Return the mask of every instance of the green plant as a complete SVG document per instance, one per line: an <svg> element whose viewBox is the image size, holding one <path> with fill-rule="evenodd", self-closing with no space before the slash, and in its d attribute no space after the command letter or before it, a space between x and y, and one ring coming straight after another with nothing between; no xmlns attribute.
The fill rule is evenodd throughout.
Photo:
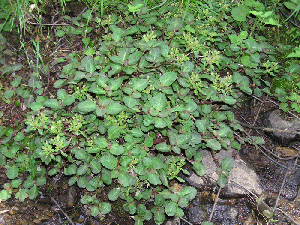
<svg viewBox="0 0 300 225"><path fill-rule="evenodd" d="M53 84L58 92L45 95L45 86L36 70L31 76L28 85L33 91L32 95L28 95L27 105L31 110L28 114L23 128L19 130L7 127L0 127L1 146L0 165L6 167L7 175L11 182L4 185L4 189L0 193L0 200L6 200L11 197L12 189L18 189L16 196L20 201L37 197L39 187L46 184L45 175L52 176L63 170L64 175L70 177L69 186L76 185L92 192L83 196L80 203L92 205L92 216L111 212L111 204L119 199L126 201L122 208L134 217L137 225L153 218L158 225L164 222L165 215L183 217L183 210L196 195L196 189L185 185L181 174L189 174L185 166L190 165L199 176L203 176L206 172L202 159L201 149L208 149L214 152L231 147L239 150L243 143L250 140L239 137L238 132L243 130L230 110L239 100L242 93L260 96L264 93L270 94L270 84L264 77L277 75L280 68L277 61L272 55L274 50L264 37L256 34L255 30L271 25L279 25L272 20L277 17L269 12L260 2L246 1L237 6L232 6L230 2L209 2L208 6L202 2L188 1L184 4L162 2L159 7L140 1L125 4L118 2L113 3L118 12L111 15L103 15L103 5L100 9L101 18L91 16L98 13L95 1L89 3L93 7L77 18L66 17L73 25L57 28L56 37L81 35L84 46L82 52L73 52L57 62L66 62L58 80ZM233 164L233 159L227 158L220 162L218 185L224 187ZM105 186L111 186L107 202L101 202L93 192ZM12 88L6 94L8 99L18 92L14 90L20 84L17 76ZM39 51L39 42L34 42L37 60L42 61ZM182 189L171 187L170 182L181 182ZM239 23L242 28L237 33L230 25ZM262 139L253 136L254 144L263 144ZM249 30L247 19L251 20L255 25ZM97 33L97 39L91 40L93 31ZM29 175L22 180L20 174L26 173ZM177 10L184 6L184 11ZM251 17L250 12L258 17ZM233 19L228 18L231 12ZM205 6L205 10L199 10Z"/></svg>

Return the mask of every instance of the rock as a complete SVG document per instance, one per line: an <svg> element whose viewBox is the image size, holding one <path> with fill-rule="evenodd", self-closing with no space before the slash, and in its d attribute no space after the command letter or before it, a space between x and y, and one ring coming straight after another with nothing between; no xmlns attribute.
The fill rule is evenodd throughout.
<svg viewBox="0 0 300 225"><path fill-rule="evenodd" d="M165 225L180 225L181 223L180 224L180 219L178 217L174 217L172 220L168 220Z"/></svg>
<svg viewBox="0 0 300 225"><path fill-rule="evenodd" d="M290 142L298 136L294 133L291 132L297 132L298 129L300 129L300 121L294 120L296 121L289 121L284 119L280 110L278 109L273 109L261 114L261 118L263 123L266 128L276 129L288 131L290 132L286 132L274 131L267 132L271 137L271 138L280 143L284 143L285 144Z"/></svg>
<svg viewBox="0 0 300 225"><path fill-rule="evenodd" d="M262 190L259 179L256 173L241 159L236 159L234 163L234 167L232 169L228 178L229 182L227 187L230 194L246 194L250 193L246 190L254 191L258 195L262 194ZM217 169L218 167L214 161L209 151L203 150L202 153L202 162L206 168L206 173L204 177L200 177L193 172L191 172L191 175L187 178L187 182L191 185L198 188L206 185L217 185L218 176ZM218 161L227 157L232 157L232 153L233 149L226 150L222 150L215 155L215 157ZM206 177L210 178L210 183L208 184Z"/></svg>
<svg viewBox="0 0 300 225"><path fill-rule="evenodd" d="M212 220L213 224L217 224L232 225L238 224L238 209L232 206L228 205L216 205L216 206L213 213ZM214 205L205 205L200 207L198 206L191 207L188 211L188 215L189 221L193 224L200 224L203 222L208 220L212 210L213 206Z"/></svg>
<svg viewBox="0 0 300 225"><path fill-rule="evenodd" d="M204 210L198 206L193 207L189 208L188 212L188 216L189 220L191 223L200 224L205 221L207 220L208 216L206 212L206 210Z"/></svg>
<svg viewBox="0 0 300 225"><path fill-rule="evenodd" d="M217 180L219 176L217 172L217 166L213 159L210 151L204 150L202 152L202 163L205 165L206 171L205 177L200 177L192 171L191 174L188 178L187 180L189 183L191 185L199 188L200 187L204 185L207 185L207 178L210 180L208 185L217 185ZM229 150L222 150L219 152L215 154L215 158L219 160L223 159L227 157L231 157L232 155L232 149L227 149Z"/></svg>
<svg viewBox="0 0 300 225"><path fill-rule="evenodd" d="M216 206L213 213L212 220L213 224L230 225L234 225L238 224L238 212L237 208L234 207L229 205L216 205ZM211 212L213 206L212 205L208 205L210 206L207 206L208 212L209 216Z"/></svg>
<svg viewBox="0 0 300 225"><path fill-rule="evenodd" d="M255 192L256 194L260 195L262 194L262 190L258 176L254 171L254 170L248 167L247 165L244 161L240 159L236 159L233 167L228 178L228 191L233 194L250 194L247 190Z"/></svg>
<svg viewBox="0 0 300 225"><path fill-rule="evenodd" d="M72 208L75 205L77 196L77 191L75 186L71 186L73 187L69 188L68 195L67 206L68 208Z"/></svg>

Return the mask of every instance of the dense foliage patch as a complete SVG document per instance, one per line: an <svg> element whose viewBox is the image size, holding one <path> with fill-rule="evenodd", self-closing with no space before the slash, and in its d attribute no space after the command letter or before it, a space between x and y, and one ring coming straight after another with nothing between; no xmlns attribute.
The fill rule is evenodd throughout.
<svg viewBox="0 0 300 225"><path fill-rule="evenodd" d="M63 70L54 85L58 92L44 95L44 87L39 75L35 72L28 82L33 94L19 87L22 77L16 77L11 88L4 93L7 100L16 95L25 97L27 106L32 110L28 114L22 129L15 131L9 127L0 127L1 144L0 163L7 168L7 177L12 181L6 184L0 194L0 199L5 200L11 197L12 189L19 189L15 196L21 201L37 198L40 187L46 184L46 175L53 176L62 171L65 175L70 177L69 185L77 185L92 192L107 185L112 187L108 195L109 202L100 202L95 195L86 195L80 200L84 204L92 204L92 216L111 212L111 202L120 198L126 201L123 208L135 217L136 225L154 217L155 223L160 224L165 220L165 215L183 217L183 210L196 195L196 189L182 184L182 189L176 189L171 185L175 182L185 183L179 173L190 174L184 167L188 163L199 176L205 175L206 169L202 162L201 149L209 149L214 152L231 147L239 150L244 142L262 144L263 140L257 136L251 139L240 137L239 132L243 130L230 110L233 105L238 105L242 94L261 96L264 92L271 95L269 77L277 74L280 67L274 56L274 47L268 43L266 38L257 34L256 29L265 25L279 25L277 15L272 11L268 11L262 3L248 0L234 7L230 1L214 2L210 5L203 5L193 2L180 12L177 5L161 3L158 7L149 7L139 0L131 4L116 4L119 14L106 15L103 19L94 7L86 11L79 17L73 18L66 16L65 20L74 25L65 27L57 27L56 33L58 37L79 35L83 37L84 48L82 52L74 52L56 62L64 64ZM233 165L233 159L227 157L220 165L218 184L222 187L226 186L228 174ZM290 76L299 72L299 66L295 65L285 69ZM91 40L89 34L93 31L97 33L97 39ZM201 9L197 14L192 11L201 5ZM282 95L281 88L274 91ZM231 25L239 27L236 31ZM145 201L152 202L145 206Z"/></svg>

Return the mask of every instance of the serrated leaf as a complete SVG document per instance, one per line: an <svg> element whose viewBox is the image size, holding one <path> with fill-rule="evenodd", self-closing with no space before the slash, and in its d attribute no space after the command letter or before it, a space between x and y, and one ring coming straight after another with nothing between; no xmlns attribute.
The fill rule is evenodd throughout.
<svg viewBox="0 0 300 225"><path fill-rule="evenodd" d="M95 206L91 207L91 215L95 217L99 215L100 211L99 207Z"/></svg>
<svg viewBox="0 0 300 225"><path fill-rule="evenodd" d="M111 205L109 203L103 202L99 204L99 207L102 214L106 214L110 212L111 210Z"/></svg>
<svg viewBox="0 0 300 225"><path fill-rule="evenodd" d="M123 79L122 78L119 78L115 79L110 79L108 82L109 87L110 85L110 89L114 91L119 89L121 86L123 82Z"/></svg>
<svg viewBox="0 0 300 225"><path fill-rule="evenodd" d="M227 184L228 181L224 174L220 173L222 174L219 174L219 177L217 181L218 185L222 188L224 188Z"/></svg>
<svg viewBox="0 0 300 225"><path fill-rule="evenodd" d="M171 151L171 147L169 144L168 146L166 142L161 142L163 143L160 143L156 145L156 149L161 152L167 152Z"/></svg>
<svg viewBox="0 0 300 225"><path fill-rule="evenodd" d="M7 99L9 99L14 95L15 91L13 90L6 90L4 93L4 97Z"/></svg>
<svg viewBox="0 0 300 225"><path fill-rule="evenodd" d="M226 157L228 158L225 158L219 162L221 167L223 167L221 168L229 172L233 168L234 164L234 159L230 157Z"/></svg>
<svg viewBox="0 0 300 225"><path fill-rule="evenodd" d="M11 85L14 87L20 86L18 85L21 83L22 77L18 76L16 76L14 80L14 81L11 82Z"/></svg>
<svg viewBox="0 0 300 225"><path fill-rule="evenodd" d="M39 192L38 188L35 184L28 192L28 196L30 200L32 200L36 198L38 196Z"/></svg>
<svg viewBox="0 0 300 225"><path fill-rule="evenodd" d="M121 133L121 128L118 126L111 126L108 130L108 139L115 139L119 138L119 137Z"/></svg>
<svg viewBox="0 0 300 225"><path fill-rule="evenodd" d="M134 136L132 137L137 137L138 138L143 136L145 134L140 130L142 129L136 128L132 128L130 131L130 133Z"/></svg>
<svg viewBox="0 0 300 225"><path fill-rule="evenodd" d="M117 157L116 159L113 155L109 154L108 155L102 156L101 159L101 164L108 169L112 170L116 168L118 162Z"/></svg>
<svg viewBox="0 0 300 225"><path fill-rule="evenodd" d="M119 155L123 154L124 150L123 146L116 143L114 143L113 145L112 143L110 150L109 150L111 154L115 155Z"/></svg>
<svg viewBox="0 0 300 225"><path fill-rule="evenodd" d="M205 175L206 171L205 165L201 162L198 161L193 163L193 168L197 174L198 176L202 176Z"/></svg>
<svg viewBox="0 0 300 225"><path fill-rule="evenodd" d="M111 201L116 201L120 195L120 188L115 188L111 190L108 194L108 199Z"/></svg>
<svg viewBox="0 0 300 225"><path fill-rule="evenodd" d="M197 120L196 119L195 124L197 128L200 133L204 133L206 129L207 124L205 120Z"/></svg>
<svg viewBox="0 0 300 225"><path fill-rule="evenodd" d="M163 86L170 86L177 78L177 73L173 72L167 72L165 73L160 77L160 81Z"/></svg>
<svg viewBox="0 0 300 225"><path fill-rule="evenodd" d="M28 196L28 190L26 189L19 189L19 190L15 195L16 198L19 199L20 202L24 202L24 201Z"/></svg>
<svg viewBox="0 0 300 225"><path fill-rule="evenodd" d="M118 102L114 102L112 103L105 108L107 114L110 114L115 115L122 111L124 107Z"/></svg>
<svg viewBox="0 0 300 225"><path fill-rule="evenodd" d="M161 183L160 179L158 174L154 173L156 174L152 173L154 174L148 174L148 180L151 184L156 185L160 185Z"/></svg>
<svg viewBox="0 0 300 225"><path fill-rule="evenodd" d="M22 141L25 137L23 133L22 132L18 132L14 138L15 141Z"/></svg>
<svg viewBox="0 0 300 225"><path fill-rule="evenodd" d="M134 89L141 92L142 91L148 86L148 83L147 79L138 79L134 81L133 84L133 89Z"/></svg>
<svg viewBox="0 0 300 225"><path fill-rule="evenodd" d="M11 165L13 166L9 166L8 165L6 174L9 179L16 179L14 178L18 177L19 168L15 165Z"/></svg>
<svg viewBox="0 0 300 225"><path fill-rule="evenodd" d="M8 194L10 193L6 190L1 190L0 195L0 202L8 200L11 196L11 194Z"/></svg>
<svg viewBox="0 0 300 225"><path fill-rule="evenodd" d="M94 111L95 111L96 107L97 109L97 104L93 102L89 101L82 101L84 102L80 102L77 106L79 112L82 113L88 113Z"/></svg>
<svg viewBox="0 0 300 225"><path fill-rule="evenodd" d="M160 111L161 111L165 108L167 101L165 94L161 93L158 93L156 96L152 97L151 102L152 107L157 110Z"/></svg>
<svg viewBox="0 0 300 225"><path fill-rule="evenodd" d="M34 102L32 103L28 106L31 110L36 111L40 110L43 106L43 104L39 102Z"/></svg>
<svg viewBox="0 0 300 225"><path fill-rule="evenodd" d="M176 203L172 201L168 201L167 203L166 201L165 208L165 213L169 216L174 216L176 214L177 210L177 205Z"/></svg>
<svg viewBox="0 0 300 225"><path fill-rule="evenodd" d="M124 102L126 106L130 108L134 108L135 106L139 105L139 103L136 99L131 96L125 96L123 99Z"/></svg>
<svg viewBox="0 0 300 225"><path fill-rule="evenodd" d="M54 109L58 109L59 108L59 104L57 100L58 99L49 99L44 102L44 106L47 107Z"/></svg>
<svg viewBox="0 0 300 225"><path fill-rule="evenodd" d="M129 175L125 173L121 173L120 175L119 173L118 179L119 183L124 187L126 187L130 186L130 177Z"/></svg>
<svg viewBox="0 0 300 225"><path fill-rule="evenodd" d="M186 186L182 188L179 194L182 197L184 197L188 199L189 200L190 200L194 199L197 193L197 191L194 187L188 186Z"/></svg>
<svg viewBox="0 0 300 225"><path fill-rule="evenodd" d="M208 147L214 150L220 150L221 148L221 144L215 139L209 139L207 142L207 147Z"/></svg>

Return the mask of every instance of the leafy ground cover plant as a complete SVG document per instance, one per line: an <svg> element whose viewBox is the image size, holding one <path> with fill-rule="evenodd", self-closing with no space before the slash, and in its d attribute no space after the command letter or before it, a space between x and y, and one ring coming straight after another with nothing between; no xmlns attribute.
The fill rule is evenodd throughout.
<svg viewBox="0 0 300 225"><path fill-rule="evenodd" d="M230 16L229 3L213 3L197 16L186 10L177 14L173 13L179 6L175 4L162 4L158 7L148 7L143 1L136 1L131 4L116 4L117 9L122 15L108 15L103 18L92 16L94 8L85 12L78 18L65 17L77 26L57 27L56 35L61 37L79 34L83 37L84 47L82 52L74 52L57 62L67 62L54 86L58 91L52 96L43 95L44 90L39 75L32 76L30 82L35 90L27 105L32 111L28 113L23 130L15 131L9 127L0 127L1 144L0 163L7 168L7 177L11 180L0 193L0 200L6 200L11 197L13 189L19 189L15 195L20 201L37 198L40 187L46 184L45 175L53 176L62 171L66 176L70 176L69 185L75 185L93 192L107 185L113 187L108 194L108 202L100 202L96 195L84 195L80 202L92 205L92 216L111 212L111 202L121 199L125 200L124 209L134 216L137 225L153 217L156 224L161 224L165 219L165 215L183 217L183 210L196 195L196 189L185 185L180 173L189 174L184 165L189 164L198 175L203 176L206 171L202 161L201 149L209 149L214 152L232 147L238 150L245 141L263 144L263 139L256 137L251 140L241 138L238 134L242 129L230 109L237 104L242 93L260 96L264 93L270 93L270 83L263 78L277 74L278 64L272 55L274 49L263 36L256 35L257 26L237 32L229 28L230 23L244 23L247 18L261 25L278 25L275 14L271 13L259 2L248 1L235 7ZM222 187L226 185L229 172L233 165L233 159L226 159L220 163L218 184ZM98 39L91 40L89 33L94 29L99 30ZM181 189L175 189L172 185L174 181L182 183ZM210 15L214 11L220 13L220 19ZM191 11L203 6L194 2L195 6ZM16 93L12 90L6 93L12 96ZM19 86L18 79L13 86Z"/></svg>

